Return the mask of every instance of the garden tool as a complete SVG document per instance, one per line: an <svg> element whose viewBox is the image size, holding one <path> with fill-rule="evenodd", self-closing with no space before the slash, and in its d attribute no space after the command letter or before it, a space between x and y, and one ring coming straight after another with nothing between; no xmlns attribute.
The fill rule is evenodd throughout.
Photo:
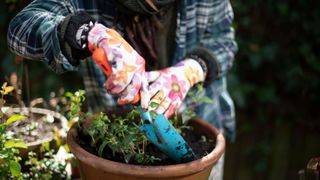
<svg viewBox="0 0 320 180"><path fill-rule="evenodd" d="M143 121L142 125L140 126L140 130L145 133L145 134L150 141L165 154L172 159L177 162L186 162L191 161L195 159L195 155L190 147L163 114L158 114L153 120L148 110L143 110L141 106L137 106ZM112 69L109 64L107 58L103 49L99 48L93 52L92 56L93 60L97 63L102 70L106 76L110 76ZM134 99L140 99L139 95Z"/></svg>

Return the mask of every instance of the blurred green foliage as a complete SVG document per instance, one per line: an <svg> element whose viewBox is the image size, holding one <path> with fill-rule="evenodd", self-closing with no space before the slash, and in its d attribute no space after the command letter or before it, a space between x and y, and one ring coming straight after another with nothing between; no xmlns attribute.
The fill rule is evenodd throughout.
<svg viewBox="0 0 320 180"><path fill-rule="evenodd" d="M236 57L235 65L230 76L229 87L237 103L238 107L246 109L253 103L261 103L264 107L268 106L281 105L281 109L286 112L295 105L304 104L309 108L301 108L293 112L298 114L303 113L309 114L311 110L317 112L316 106L311 106L318 104L320 100L318 93L320 89L320 82L317 77L320 73L320 69L319 52L317 48L320 47L320 29L316 27L320 26L320 11L316 9L318 3L310 3L301 0L293 2L259 1L232 1L233 6L235 13L235 20L234 24L237 33L236 37L239 47L239 51Z"/></svg>
<svg viewBox="0 0 320 180"><path fill-rule="evenodd" d="M227 153L226 169L225 174L226 179L298 179L298 170L304 168L310 157L320 156L320 143L313 139L320 139L320 113L318 109L320 102L320 81L319 77L320 71L319 51L320 43L320 13L318 9L320 2L299 0L295 1L263 1L259 0L253 1L231 0L235 14L234 26L236 30L236 38L239 48L233 68L229 74L228 80L230 93L235 101L237 114L237 139L235 144L231 144ZM237 164L229 166L232 162Z"/></svg>

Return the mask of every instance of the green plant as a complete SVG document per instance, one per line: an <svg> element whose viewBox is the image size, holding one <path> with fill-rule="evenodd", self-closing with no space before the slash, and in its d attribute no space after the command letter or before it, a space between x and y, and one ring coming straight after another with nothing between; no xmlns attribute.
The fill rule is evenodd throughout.
<svg viewBox="0 0 320 180"><path fill-rule="evenodd" d="M18 134L15 134L7 130L8 126L13 124L26 118L25 116L18 114L11 115L9 118L6 113L11 107L5 107L5 102L4 96L8 94L14 90L14 86L7 86L7 83L4 83L1 88L0 93L1 94L0 99L0 177L4 179L65 179L67 176L65 168L66 168L66 163L62 161L57 161L57 160L52 149L50 149L48 144L42 146L41 150L44 154L44 157L41 157L34 152L30 152L27 160L24 162L20 156L20 152L19 149L26 149L27 145L19 138L18 139ZM32 127L29 131L32 132Z"/></svg>
<svg viewBox="0 0 320 180"><path fill-rule="evenodd" d="M146 164L154 161L158 159L150 155L148 155L145 151L147 144L149 143L146 137L139 129L139 125L131 123L136 120L134 118L139 115L136 109L135 109L123 117L119 116L112 116L112 122L106 114L102 113L92 121L91 126L87 129L83 129L85 134L86 133L91 137L91 146L95 148L98 152L98 156L103 156L105 152L111 151L113 158L119 155L123 158L119 159L127 163L131 163Z"/></svg>
<svg viewBox="0 0 320 180"><path fill-rule="evenodd" d="M85 119L89 114L90 113L86 114L82 113L82 108L81 110L84 100L85 102L85 91L83 90L78 90L74 93L68 92L67 91L65 95L67 99L67 103L66 103L68 107L67 114L67 116L69 120L69 126L70 126L75 122L79 122L79 119Z"/></svg>
<svg viewBox="0 0 320 180"><path fill-rule="evenodd" d="M5 102L4 96L11 92L14 88L11 86L7 86L7 83L4 83L1 88L0 93L1 93L0 104L0 109L1 107L0 114L0 169L0 177L9 178L20 178L22 174L21 173L21 166L18 162L22 159L17 155L19 154L19 150L16 148L27 148L27 147L20 139L16 138L14 138L12 134L8 133L6 130L9 125L15 122L23 120L23 119L27 117L17 114L10 116L12 117L6 118L5 114L6 108L4 108Z"/></svg>
<svg viewBox="0 0 320 180"><path fill-rule="evenodd" d="M69 119L77 119L80 136L80 144L86 146L88 141L90 142L90 150L97 154L98 156L133 164L147 164L155 161L159 161L160 159L151 155L146 152L146 148L150 143L145 135L141 132L139 128L141 125L142 121L137 121L140 116L137 108L133 107L131 111L122 116L108 115L102 112L99 114L94 116L90 114L85 114L81 112L81 107L85 98L85 93L82 89L73 93L67 92L66 95L70 102L70 106ZM176 114L170 120L180 134L185 129L190 129L190 127L185 125L185 122L189 119L195 116L193 109L189 109L180 115ZM201 102L210 103L213 101L204 95L203 97L203 89L201 85L198 85L194 91L190 92L191 100L192 103Z"/></svg>
<svg viewBox="0 0 320 180"><path fill-rule="evenodd" d="M33 152L29 152L27 161L25 162L25 166L26 166L28 170L27 171L23 173L23 179L65 179L67 178L66 165L65 161L59 161L55 158L54 153L52 149L46 149L45 152L44 157L41 158L37 153Z"/></svg>
<svg viewBox="0 0 320 180"><path fill-rule="evenodd" d="M186 105L182 112L177 112L169 119L171 124L176 128L179 133L183 133L181 132L185 129L190 129L191 127L186 125L186 122L192 118L196 116L195 109L196 105L200 103L205 103L212 104L213 102L213 100L207 96L204 95L204 93L203 84L199 83L192 89L188 92L186 100Z"/></svg>
<svg viewBox="0 0 320 180"><path fill-rule="evenodd" d="M111 115L110 117L106 114L101 112L101 113L95 116L90 115L89 113L85 114L81 112L81 105L85 99L83 90L79 90L73 94L69 92L66 95L70 100L71 103L69 117L79 119L78 123L78 127L81 135L82 134L90 139L90 147L100 156L104 156L109 153L105 153L110 151L113 157L120 157L120 161L127 163L133 163L144 164L158 160L158 158L147 154L145 150L146 147L149 142L146 137L139 129L140 122L136 122L135 118L139 116L139 112L135 108L124 116L119 116ZM88 119L92 119L89 123ZM135 121L136 123L131 123Z"/></svg>

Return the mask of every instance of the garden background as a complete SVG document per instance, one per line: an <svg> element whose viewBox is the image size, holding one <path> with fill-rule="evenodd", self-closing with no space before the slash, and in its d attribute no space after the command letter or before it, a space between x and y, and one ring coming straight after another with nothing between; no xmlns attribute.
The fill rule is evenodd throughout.
<svg viewBox="0 0 320 180"><path fill-rule="evenodd" d="M231 0L235 14L234 26L236 30L236 38L239 48L234 65L228 76L229 90L235 102L237 121L237 134L235 143L227 143L225 170L225 179L245 180L256 179L298 179L298 171L305 168L310 158L320 156L320 113L319 109L320 101L320 59L320 10L320 1L298 0L291 2L287 1L237 0ZM6 36L8 24L11 18L30 1L14 0L0 1L0 84L8 80L12 73L16 73L20 79L29 68L30 91L31 98L41 97L47 99L54 92L58 92L62 87L67 91L74 91L83 87L81 77L76 71L58 75L50 71L43 63L35 61L23 62L8 50ZM28 69L22 69L27 64Z"/></svg>

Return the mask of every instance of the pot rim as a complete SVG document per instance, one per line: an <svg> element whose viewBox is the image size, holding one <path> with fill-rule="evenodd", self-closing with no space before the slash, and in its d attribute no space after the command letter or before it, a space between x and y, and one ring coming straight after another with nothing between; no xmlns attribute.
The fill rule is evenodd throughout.
<svg viewBox="0 0 320 180"><path fill-rule="evenodd" d="M9 108L7 112L20 113L18 114L27 115L30 113L40 114L47 115L51 115L55 118L60 120L60 123L62 127L64 130L68 130L68 125L67 127L68 121L65 116L64 117L61 113L48 109L44 108L28 107L14 107L4 106Z"/></svg>
<svg viewBox="0 0 320 180"><path fill-rule="evenodd" d="M66 134L69 128L68 127L68 122L67 118L60 113L49 109L44 108L30 107L14 107L4 106L9 109L5 112L8 113L18 113L22 115L29 115L30 113L37 114L46 115L50 115L54 117L56 119L60 121L61 128L59 130L60 135L62 138L66 138ZM42 139L38 139L34 141L26 143L29 149L30 148L38 146L44 143L51 142L54 138L54 136L49 136L51 137L43 137Z"/></svg>
<svg viewBox="0 0 320 180"><path fill-rule="evenodd" d="M67 135L67 143L75 157L79 160L97 169L115 174L120 174L128 176L160 177L170 177L185 176L189 175L194 174L203 170L213 164L221 157L224 152L225 146L225 141L224 137L220 131L207 122L198 118L194 118L189 121L193 121L203 126L209 127L209 131L216 136L216 146L210 153L203 157L199 159L190 162L178 164L170 165L135 165L122 163L102 158L88 152L81 147L76 141L76 137L78 136L77 131L74 124L70 129ZM107 167L109 168L102 168Z"/></svg>

